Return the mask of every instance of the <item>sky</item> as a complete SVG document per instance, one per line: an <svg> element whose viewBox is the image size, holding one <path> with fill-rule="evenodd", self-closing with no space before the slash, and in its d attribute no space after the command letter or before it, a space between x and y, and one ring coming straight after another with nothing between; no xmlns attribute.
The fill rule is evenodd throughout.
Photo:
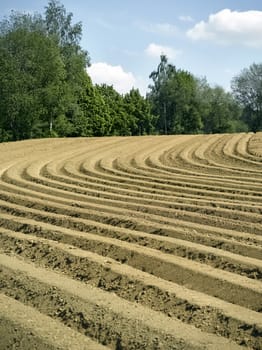
<svg viewBox="0 0 262 350"><path fill-rule="evenodd" d="M150 83L149 74L156 69L160 61L160 55L165 54L171 64L175 65L177 69L187 70L199 78L205 77L211 86L219 85L230 92L230 83L233 77L239 74L244 68L248 68L253 63L262 63L262 0L114 0L61 0L67 11L73 13L73 22L82 22L83 35L81 44L82 48L88 51L91 59L91 65L87 70L92 79L93 83L113 85L116 90L123 94L129 91L132 87L138 88L144 96ZM29 13L42 13L49 0L0 0L0 20L5 16L9 15L11 10Z"/></svg>

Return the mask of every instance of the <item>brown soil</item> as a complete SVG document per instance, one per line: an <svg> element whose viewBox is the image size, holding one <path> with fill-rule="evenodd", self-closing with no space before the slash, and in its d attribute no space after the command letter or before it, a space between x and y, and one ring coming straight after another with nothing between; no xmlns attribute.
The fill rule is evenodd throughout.
<svg viewBox="0 0 262 350"><path fill-rule="evenodd" d="M262 349L262 175L262 133L243 134L128 137L37 140L0 144L0 349L213 349Z"/></svg>

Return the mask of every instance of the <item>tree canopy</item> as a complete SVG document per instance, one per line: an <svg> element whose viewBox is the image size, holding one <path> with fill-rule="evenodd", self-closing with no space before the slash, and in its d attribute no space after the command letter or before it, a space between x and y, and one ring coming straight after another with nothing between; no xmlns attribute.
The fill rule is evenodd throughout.
<svg viewBox="0 0 262 350"><path fill-rule="evenodd" d="M150 74L151 83L146 97L142 96L138 89L133 88L123 96L117 92L113 86L93 84L85 69L90 63L89 53L81 47L82 23L73 23L73 14L67 12L64 6L56 0L50 0L43 14L22 14L14 11L0 22L0 142L5 141L44 137L91 136L166 134L209 133L235 132L262 129L262 64L254 64L244 70L232 80L232 94L217 86L211 87L204 78L196 78L193 74L170 63L165 55L161 55L159 64Z"/></svg>
<svg viewBox="0 0 262 350"><path fill-rule="evenodd" d="M66 104L66 100L65 96L66 86L65 80L66 74L62 60L57 46L42 31L31 31L26 28L15 28L11 31L8 31L5 35L0 37L0 60L1 64L0 79L0 127L2 131L2 138L10 138L14 140L38 136L37 129L40 123L50 122L51 118L64 112Z"/></svg>
<svg viewBox="0 0 262 350"><path fill-rule="evenodd" d="M252 131L257 131L262 129L262 64L257 64L253 63L249 68L244 68L240 74L233 78L232 83L232 88L233 94L238 102L241 104L244 109L244 119L247 124Z"/></svg>
<svg viewBox="0 0 262 350"><path fill-rule="evenodd" d="M153 84L149 86L150 90L147 96L152 106L152 111L156 117L156 121L155 128L158 133L164 134L207 133L216 133L244 131L246 130L244 123L240 120L241 108L230 93L225 92L223 88L218 86L210 87L205 79L198 79L189 72L184 70L178 69L173 65L168 63L168 59L165 55L161 55L159 64L156 70L151 73L149 77L153 80Z"/></svg>

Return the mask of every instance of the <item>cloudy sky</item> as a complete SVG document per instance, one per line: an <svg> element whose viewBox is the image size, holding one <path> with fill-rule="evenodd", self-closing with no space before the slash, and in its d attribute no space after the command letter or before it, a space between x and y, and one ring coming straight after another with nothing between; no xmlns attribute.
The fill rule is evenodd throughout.
<svg viewBox="0 0 262 350"><path fill-rule="evenodd" d="M229 91L231 78L244 68L249 67L253 62L262 63L262 0L111 0L62 0L68 12L72 12L74 21L81 21L83 25L83 32L82 47L89 52L92 64L88 71L94 83L102 83L113 84L116 90L122 93L129 91L133 87L139 88L144 95L150 82L149 75L158 65L162 53L167 55L170 62L178 68L187 70L199 77L206 77L210 85L219 84ZM28 12L43 12L48 0L0 0L0 18L10 13L11 9Z"/></svg>

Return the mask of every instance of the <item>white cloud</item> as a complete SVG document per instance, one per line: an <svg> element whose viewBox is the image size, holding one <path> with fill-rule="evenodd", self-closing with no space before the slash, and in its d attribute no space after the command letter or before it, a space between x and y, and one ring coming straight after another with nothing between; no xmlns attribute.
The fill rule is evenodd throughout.
<svg viewBox="0 0 262 350"><path fill-rule="evenodd" d="M227 45L232 44L239 44L252 47L262 47L262 11L244 11L246 12L232 11L229 9L224 9L216 13L210 15L207 22L203 21L199 22L187 32L187 36L194 40L211 40L218 43Z"/></svg>
<svg viewBox="0 0 262 350"><path fill-rule="evenodd" d="M174 48L167 46L158 45L154 43L152 43L148 45L149 46L145 49L145 53L149 56L154 57L158 57L158 58L163 54L167 56L167 57L171 59L175 59L181 52L180 50L175 50Z"/></svg>
<svg viewBox="0 0 262 350"><path fill-rule="evenodd" d="M130 91L136 84L136 79L132 72L125 72L121 65L113 66L107 63L101 62L97 62L88 67L87 71L92 80L93 83L98 84L102 84L104 83L108 85L112 85L119 93L124 94Z"/></svg>
<svg viewBox="0 0 262 350"><path fill-rule="evenodd" d="M150 82L149 78L141 77L143 76L140 76L136 77L136 83L135 88L139 89L140 93L142 96L146 96L147 90L148 92L148 87L151 82Z"/></svg>
<svg viewBox="0 0 262 350"><path fill-rule="evenodd" d="M174 36L178 34L178 30L176 26L172 24L168 23L151 23L140 22L136 24L139 26L138 27L144 31L151 33L163 35L168 36Z"/></svg>
<svg viewBox="0 0 262 350"><path fill-rule="evenodd" d="M180 21L185 22L193 22L194 20L191 16L187 15L182 15L178 17Z"/></svg>

